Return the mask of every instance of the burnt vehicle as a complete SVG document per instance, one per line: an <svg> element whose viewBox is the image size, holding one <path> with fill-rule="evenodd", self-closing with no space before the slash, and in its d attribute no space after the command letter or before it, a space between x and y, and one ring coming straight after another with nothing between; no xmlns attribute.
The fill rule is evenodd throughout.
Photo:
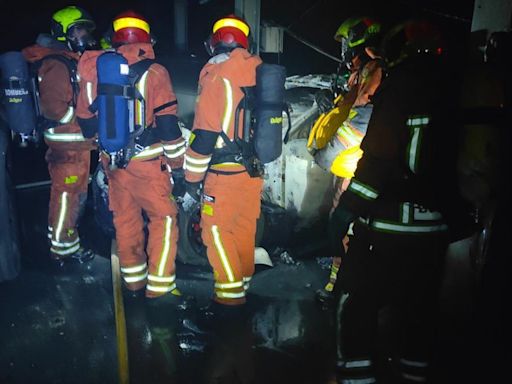
<svg viewBox="0 0 512 384"><path fill-rule="evenodd" d="M305 231L311 233L312 228L321 231L331 205L333 176L315 163L306 146L310 130L319 115L319 111L315 99L315 93L320 89L329 89L331 85L332 75L299 75L287 77L285 85L286 91L286 101L290 115L289 126L287 114L283 113L283 146L281 156L272 162L264 165L265 170L261 210L256 236L257 253L256 262L269 264L269 255L290 247L296 240L301 238L300 233ZM180 237L177 257L180 262L193 265L208 265L205 248L201 240L200 211L199 207L194 211L186 214L180 207L179 218ZM93 203L96 221L106 234L113 237L115 232L112 223L111 213L108 209L108 184L100 164L92 177ZM180 126L185 138L189 138L193 115L193 101L195 97L194 91L181 86L176 88L177 96L183 106L180 110ZM310 251L301 247L301 253ZM284 139L289 128L287 140Z"/></svg>

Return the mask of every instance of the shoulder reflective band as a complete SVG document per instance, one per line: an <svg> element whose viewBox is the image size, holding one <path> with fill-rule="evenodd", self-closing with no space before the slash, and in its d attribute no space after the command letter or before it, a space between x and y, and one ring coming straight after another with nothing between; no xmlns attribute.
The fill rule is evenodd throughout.
<svg viewBox="0 0 512 384"><path fill-rule="evenodd" d="M145 126L145 102L135 98L135 103L136 107L135 112L135 125ZM145 91L146 93L146 81L149 71L146 71L140 78L136 85L137 88L144 101L146 97Z"/></svg>
<svg viewBox="0 0 512 384"><path fill-rule="evenodd" d="M126 18L121 18L114 21L113 24L113 28L115 32L119 31L121 29L129 27L133 27L138 28L143 30L149 34L150 32L150 28L148 23L143 20L137 18L129 17L124 17Z"/></svg>
<svg viewBox="0 0 512 384"><path fill-rule="evenodd" d="M232 118L233 108L233 93L230 81L227 79L223 78L225 89L225 109L222 124L222 129L227 136ZM224 146L224 141L222 137L218 137L215 147L220 148Z"/></svg>
<svg viewBox="0 0 512 384"><path fill-rule="evenodd" d="M243 21L231 18L224 18L219 20L214 24L213 29L213 33L214 33L219 29L225 27L233 27L238 29L243 32L245 36L249 36L249 26L245 23Z"/></svg>
<svg viewBox="0 0 512 384"><path fill-rule="evenodd" d="M93 83L91 82L86 82L86 93L89 104L90 105L92 105L94 100L93 99Z"/></svg>

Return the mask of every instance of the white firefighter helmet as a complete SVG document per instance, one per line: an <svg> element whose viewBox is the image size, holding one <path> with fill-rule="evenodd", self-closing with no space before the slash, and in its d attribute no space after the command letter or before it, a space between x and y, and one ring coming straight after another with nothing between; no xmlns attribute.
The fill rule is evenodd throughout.
<svg viewBox="0 0 512 384"><path fill-rule="evenodd" d="M266 265L273 268L273 264L268 253L264 248L260 247L256 247L255 249L254 258L254 263L257 264L261 264Z"/></svg>

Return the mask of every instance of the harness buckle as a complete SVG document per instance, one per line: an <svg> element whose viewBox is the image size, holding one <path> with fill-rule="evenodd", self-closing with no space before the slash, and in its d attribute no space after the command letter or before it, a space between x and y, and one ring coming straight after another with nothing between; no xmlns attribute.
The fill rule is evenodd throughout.
<svg viewBox="0 0 512 384"><path fill-rule="evenodd" d="M142 152L145 148L145 147L137 143L135 143L134 148L135 148L135 152L138 153Z"/></svg>
<svg viewBox="0 0 512 384"><path fill-rule="evenodd" d="M130 99L134 98L135 93L134 91L134 87L133 87L130 85L126 85L122 87L123 91L122 97Z"/></svg>

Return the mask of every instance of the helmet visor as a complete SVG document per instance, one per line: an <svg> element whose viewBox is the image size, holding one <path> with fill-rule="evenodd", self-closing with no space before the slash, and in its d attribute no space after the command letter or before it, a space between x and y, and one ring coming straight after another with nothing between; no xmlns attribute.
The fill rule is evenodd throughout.
<svg viewBox="0 0 512 384"><path fill-rule="evenodd" d="M68 29L66 36L69 43L70 47L73 51L82 53L86 50L94 49L97 43L92 34L93 28L90 23L77 23Z"/></svg>

